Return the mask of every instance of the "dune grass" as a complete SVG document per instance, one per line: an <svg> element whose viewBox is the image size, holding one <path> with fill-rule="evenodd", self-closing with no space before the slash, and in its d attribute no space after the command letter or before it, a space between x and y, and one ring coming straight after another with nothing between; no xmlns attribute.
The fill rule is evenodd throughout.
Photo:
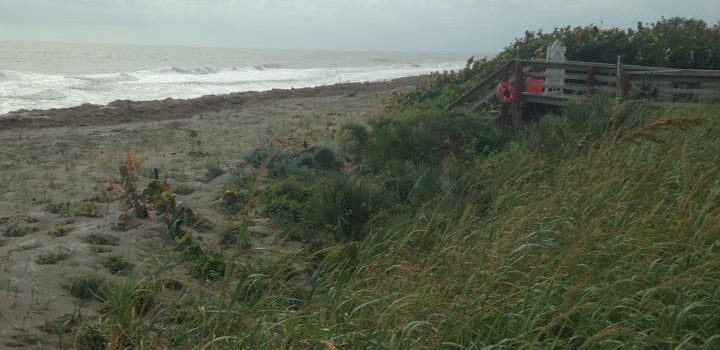
<svg viewBox="0 0 720 350"><path fill-rule="evenodd" d="M570 104L559 116L548 116L517 131L503 130L486 121L471 130L463 120L482 116L453 116L458 123L444 131L440 112L421 112L380 123L362 131L355 125L342 154L323 158L350 162L340 167L315 167L274 156L287 166L271 172L272 163L259 161L257 171L267 183L259 193L248 180L229 179L231 186L245 187L246 203L265 202L267 214L297 231L291 238L307 244L305 253L243 263L194 250L190 265L201 281L186 285L180 302L154 302L128 315L130 300L152 300L161 275L135 282L109 294L108 323L100 327L114 348L243 349L521 349L552 348L595 349L693 348L712 349L720 347L720 118L720 106L688 106L660 109L599 98ZM399 149L392 138L403 137L409 150ZM420 121L428 130L414 128Z"/></svg>

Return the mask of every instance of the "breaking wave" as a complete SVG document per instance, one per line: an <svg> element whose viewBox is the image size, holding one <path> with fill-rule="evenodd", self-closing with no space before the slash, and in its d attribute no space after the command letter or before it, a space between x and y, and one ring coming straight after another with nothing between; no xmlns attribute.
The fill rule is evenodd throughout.
<svg viewBox="0 0 720 350"><path fill-rule="evenodd" d="M210 66L186 67L170 66L138 71L68 76L6 70L0 70L0 114L19 109L44 109L75 106L85 103L104 104L118 99L141 100L149 100L169 98L190 98L213 94L222 94L236 92L310 87L345 82L379 81L424 74L431 72L462 68L461 63L428 64L388 64L380 66L374 66L310 68L289 68L279 64L270 63L246 67L217 68Z"/></svg>

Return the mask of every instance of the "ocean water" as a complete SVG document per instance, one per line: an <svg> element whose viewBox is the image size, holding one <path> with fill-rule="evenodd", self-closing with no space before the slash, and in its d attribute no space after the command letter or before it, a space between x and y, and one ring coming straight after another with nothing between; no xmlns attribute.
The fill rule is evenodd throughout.
<svg viewBox="0 0 720 350"><path fill-rule="evenodd" d="M148 100L171 98L191 98L205 95L249 91L263 91L278 88L301 88L347 82L379 81L440 71L462 68L470 54L407 53L264 50L82 44L0 42L0 114L21 109L43 109L76 106L84 103L103 104L119 99Z"/></svg>

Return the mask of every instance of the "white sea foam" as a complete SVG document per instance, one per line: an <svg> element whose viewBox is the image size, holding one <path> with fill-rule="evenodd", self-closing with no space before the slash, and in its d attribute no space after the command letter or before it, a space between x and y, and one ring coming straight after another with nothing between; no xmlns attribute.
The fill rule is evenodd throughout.
<svg viewBox="0 0 720 350"><path fill-rule="evenodd" d="M19 100L38 101L48 101L61 100L65 98L65 95L58 91L51 89L46 89L37 92L25 95L19 95L14 98Z"/></svg>
<svg viewBox="0 0 720 350"><path fill-rule="evenodd" d="M171 98L191 98L211 94L222 94L236 92L309 87L347 82L379 81L439 71L462 68L462 63L452 62L451 63L411 64L386 64L379 66L330 67L322 68L289 68L275 63L242 67L218 68L207 65L192 67L171 66L127 72L77 75L47 74L9 70L0 70L0 114L19 109L43 109L76 106L84 103L103 104L119 99L148 100Z"/></svg>

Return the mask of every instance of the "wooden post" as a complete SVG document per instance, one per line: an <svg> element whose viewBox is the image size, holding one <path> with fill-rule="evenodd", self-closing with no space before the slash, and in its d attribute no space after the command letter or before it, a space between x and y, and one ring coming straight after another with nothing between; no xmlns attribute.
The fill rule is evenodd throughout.
<svg viewBox="0 0 720 350"><path fill-rule="evenodd" d="M629 92L631 86L630 77L628 74L623 72L622 76L621 77L621 88L622 90L621 97L623 100L627 99Z"/></svg>
<svg viewBox="0 0 720 350"><path fill-rule="evenodd" d="M587 84L586 93L588 96L592 96L595 92L595 83L596 85L595 76L595 67L591 65L592 66L588 66L587 71Z"/></svg>
<svg viewBox="0 0 720 350"><path fill-rule="evenodd" d="M515 86L516 96L512 104L511 109L513 126L517 128L521 126L522 122L522 114L523 100L525 89L525 85L524 66L522 62L518 62L515 67Z"/></svg>
<svg viewBox="0 0 720 350"><path fill-rule="evenodd" d="M617 57L616 78L616 98L621 99L623 98L622 79L623 74L623 70L621 61L621 57L619 54Z"/></svg>
<svg viewBox="0 0 720 350"><path fill-rule="evenodd" d="M502 103L501 103L499 107L498 114L498 118L501 124L505 125L509 125L508 118L508 106ZM502 69L501 74L501 81L508 81L509 77L509 71L508 66L506 66Z"/></svg>

